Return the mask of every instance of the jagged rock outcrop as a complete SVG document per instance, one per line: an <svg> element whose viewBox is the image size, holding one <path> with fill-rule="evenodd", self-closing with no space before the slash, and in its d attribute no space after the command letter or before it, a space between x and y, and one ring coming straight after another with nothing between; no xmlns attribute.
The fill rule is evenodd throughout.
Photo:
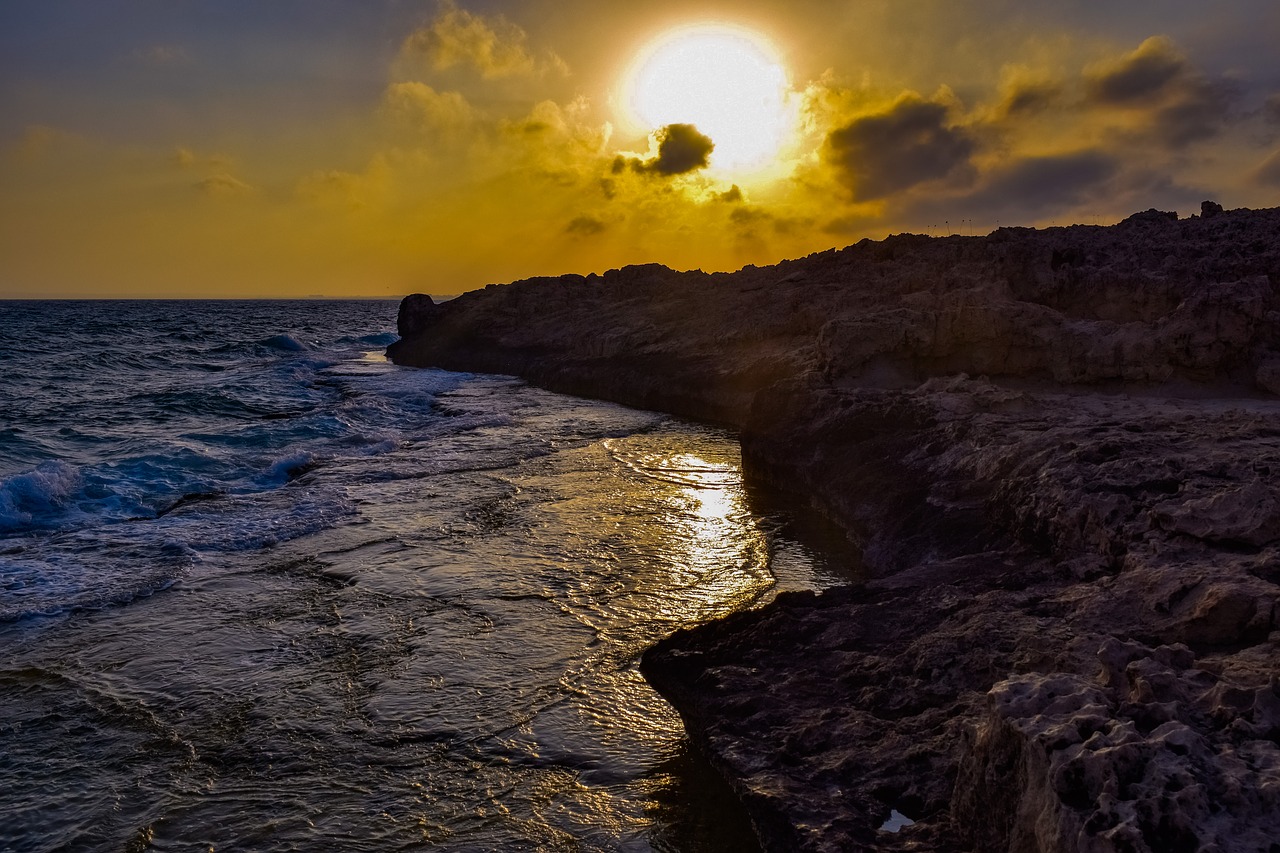
<svg viewBox="0 0 1280 853"><path fill-rule="evenodd" d="M645 655L642 671L679 709L693 738L749 805L767 848L785 850L1266 851L1280 835L1280 400L1280 211L1225 211L1210 202L1191 220L1149 210L1110 228L1002 229L985 238L899 236L735 274L676 273L654 266L496 286L437 306L410 308L412 333L390 350L399 363L518 374L551 388L730 424L740 429L747 475L792 490L843 524L863 551L867 582L820 596L784 595L770 606L676 634ZM897 835L878 831L892 807L917 821Z"/></svg>
<svg viewBox="0 0 1280 853"><path fill-rule="evenodd" d="M1230 212L1180 221L1153 210L1109 228L1078 226L1038 231L1005 227L984 238L904 235L731 274L676 273L653 264L592 275L529 280L467 293L431 312L422 312L421 296L408 297L405 316L414 332L390 350L397 361L519 373L544 384L741 424L755 394L780 379L814 370L836 384L909 388L928 378L961 373L1076 385L1185 382L1271 390L1280 353L1280 299L1275 295L1280 256L1280 210Z"/></svg>

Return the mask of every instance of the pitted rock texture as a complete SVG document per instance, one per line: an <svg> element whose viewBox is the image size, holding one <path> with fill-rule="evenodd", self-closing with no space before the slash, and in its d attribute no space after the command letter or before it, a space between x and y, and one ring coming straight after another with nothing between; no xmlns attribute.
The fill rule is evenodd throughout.
<svg viewBox="0 0 1280 853"><path fill-rule="evenodd" d="M1269 508L1279 498L1280 410L1269 401L1031 393L955 376L906 392L784 384L761 396L741 439L753 476L791 485L842 519L862 542L870 579L861 587L817 597L790 596L763 610L677 634L646 654L643 672L677 707L754 811L768 848L782 850L1266 850L1280 823L1267 793L1280 785L1272 711L1280 641L1280 538L1270 528ZM1064 695L1084 697L1067 711L1110 721L1102 728L1147 768L1174 766L1210 797L1209 818L1162 818L1155 810L1173 790L1066 786L1044 746L1019 728L1027 707L1012 700L1034 692L1046 709ZM1190 764L1178 756L1169 725L1207 747ZM892 807L919 821L896 836L876 832ZM1179 521L1213 519L1226 534ZM1089 804L1106 793L1110 811Z"/></svg>
<svg viewBox="0 0 1280 853"><path fill-rule="evenodd" d="M1259 685L1256 671L1243 683L1220 671L1218 661L1199 662L1186 646L1152 648L1110 639L1099 650L1103 670L1094 678L1063 674L1014 676L992 687L983 719L970 735L953 809L970 813L978 846L1047 851L1270 851L1276 843L1274 816L1280 813L1280 685L1275 674Z"/></svg>
<svg viewBox="0 0 1280 853"><path fill-rule="evenodd" d="M1280 851L1280 727L1280 211L1226 211L1208 202L1191 220L1151 210L1108 228L1002 229L985 238L900 236L735 274L676 273L656 266L495 286L437 306L410 296L401 312L408 333L390 352L398 363L517 374L550 388L725 423L740 428L747 475L791 491L840 522L862 550L866 582L822 595L785 594L764 608L678 633L645 654L641 670L679 709L691 737L750 807L761 839L770 850ZM892 808L917 821L897 834L879 831Z"/></svg>

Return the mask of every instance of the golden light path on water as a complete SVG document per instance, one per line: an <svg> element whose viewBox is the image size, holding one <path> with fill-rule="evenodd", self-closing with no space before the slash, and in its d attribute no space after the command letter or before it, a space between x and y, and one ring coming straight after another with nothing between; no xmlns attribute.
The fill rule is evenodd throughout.
<svg viewBox="0 0 1280 853"><path fill-rule="evenodd" d="M667 452L631 454L617 443L607 441L604 446L621 462L647 482L655 485L668 512L653 525L654 534L672 541L655 543L654 551L667 550L668 584L682 594L664 596L653 602L657 613L668 620L693 623L707 620L708 612L738 606L761 591L772 580L760 570L768 567L767 543L758 531L752 531L744 499L740 462L720 456L715 462L678 449Z"/></svg>

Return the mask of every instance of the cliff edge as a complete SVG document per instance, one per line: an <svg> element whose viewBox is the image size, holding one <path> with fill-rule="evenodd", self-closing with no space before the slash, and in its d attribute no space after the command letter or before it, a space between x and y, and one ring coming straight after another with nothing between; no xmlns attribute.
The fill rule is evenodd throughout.
<svg viewBox="0 0 1280 853"><path fill-rule="evenodd" d="M899 236L732 274L677 273L657 265L493 286L438 305L424 295L405 298L392 358L400 364L516 374L549 388L732 425L741 431L746 474L792 490L843 524L863 550L868 582L822 595L786 594L767 607L676 634L645 655L641 669L681 712L691 736L747 803L766 848L784 850L1276 851L1280 826L1280 210L1226 211L1208 202L1196 218L1148 210L1113 226L999 230L986 237ZM880 829L892 809L916 821L897 833Z"/></svg>

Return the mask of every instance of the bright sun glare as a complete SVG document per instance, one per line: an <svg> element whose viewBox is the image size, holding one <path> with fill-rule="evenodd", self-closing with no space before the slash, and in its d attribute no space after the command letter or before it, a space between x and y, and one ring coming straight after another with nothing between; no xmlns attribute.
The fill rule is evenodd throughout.
<svg viewBox="0 0 1280 853"><path fill-rule="evenodd" d="M640 53L628 77L626 101L639 124L652 131L673 123L693 124L716 143L710 163L721 168L757 167L767 164L779 150L792 124L787 95L788 84L785 72L769 43L753 32L729 26L709 25L676 30L662 35Z"/></svg>

